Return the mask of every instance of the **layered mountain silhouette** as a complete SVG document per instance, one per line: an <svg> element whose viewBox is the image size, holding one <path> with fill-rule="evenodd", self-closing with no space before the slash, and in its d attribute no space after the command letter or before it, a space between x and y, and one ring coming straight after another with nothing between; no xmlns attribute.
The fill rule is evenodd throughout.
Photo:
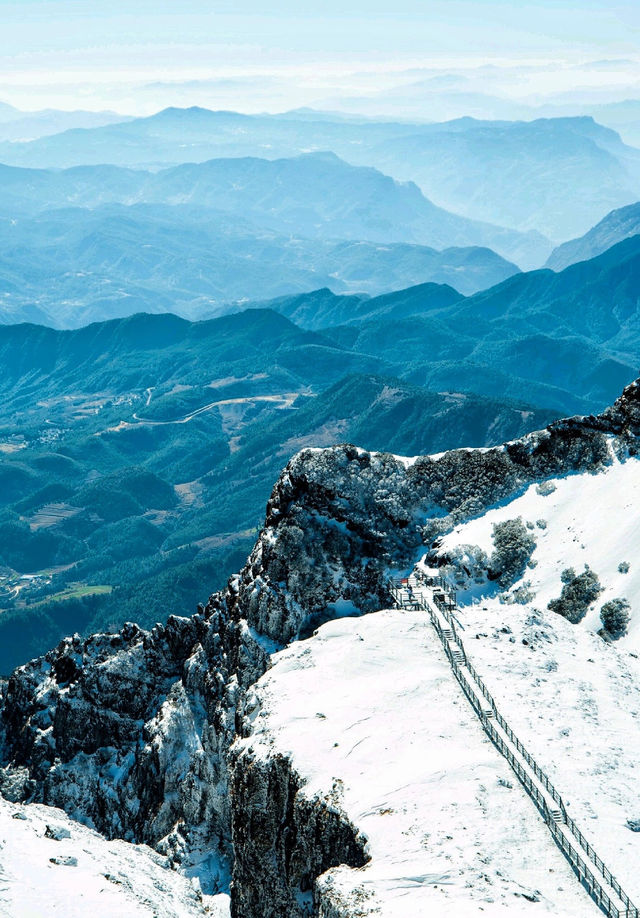
<svg viewBox="0 0 640 918"><path fill-rule="evenodd" d="M464 298L426 285L375 298L364 304L337 297L331 302L325 292L315 305L321 316L337 318L340 326L323 331L337 343L361 353L382 358L406 379L435 390L469 390L493 396L505 396L559 408L564 412L592 411L637 374L640 357L640 317L637 292L640 273L640 236L626 240L591 261L576 264L557 274L548 269L517 275L486 291ZM312 308L306 308L303 296L269 304L316 328Z"/></svg>
<svg viewBox="0 0 640 918"><path fill-rule="evenodd" d="M425 193L440 205L475 219L480 218L524 230L536 230L559 242L585 231L613 208L635 201L640 196L640 151L625 145L615 131L603 127L588 117L540 119L529 122L485 122L467 118L423 128L413 136L392 138L375 147L368 156L370 162L397 178L414 180Z"/></svg>
<svg viewBox="0 0 640 918"><path fill-rule="evenodd" d="M640 193L640 153L622 142L618 134L587 117L538 119L530 122L477 121L469 117L437 124L419 124L366 121L356 118L333 119L311 113L277 116L214 112L200 108L183 109L169 108L150 117L88 129L79 128L26 143L0 143L0 160L14 165L62 168L77 165L106 163L140 167L203 161L216 157L289 157L303 152L331 150L350 162L384 170L397 179L415 181L433 202L471 218L528 231L534 229L559 242L584 232L613 208L635 201ZM532 262L521 261L522 267L533 267Z"/></svg>
<svg viewBox="0 0 640 918"><path fill-rule="evenodd" d="M556 248L549 257L545 266L559 272L573 263L592 259L623 240L640 233L640 203L636 202L625 207L617 209L608 214L595 226L582 236L564 243Z"/></svg>
<svg viewBox="0 0 640 918"><path fill-rule="evenodd" d="M187 204L227 213L278 232L314 238L375 241L386 244L402 242L424 245L440 250L454 246L485 246L518 263L539 265L549 254L550 244L535 233L521 233L463 218L433 205L413 182L398 182L373 168L352 166L332 153L315 153L279 160L250 157L221 159L152 172L103 166L86 166L64 170L25 170L0 166L0 182L4 190L0 212L15 218L47 209L74 206L94 208L107 203Z"/></svg>
<svg viewBox="0 0 640 918"><path fill-rule="evenodd" d="M140 312L175 312L193 319L235 310L233 303L306 291L326 285L337 291L354 290L368 295L428 280L455 285L467 293L488 287L519 270L486 247L450 248L440 252L426 246L312 239L277 232L226 213L192 205L112 204L90 209L77 207L46 211L27 218L0 218L0 323L30 321L58 327L74 327Z"/></svg>

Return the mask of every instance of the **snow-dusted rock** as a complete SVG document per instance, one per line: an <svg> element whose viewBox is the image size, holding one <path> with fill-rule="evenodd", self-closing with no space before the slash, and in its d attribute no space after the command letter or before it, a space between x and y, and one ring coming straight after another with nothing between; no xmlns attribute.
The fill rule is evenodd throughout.
<svg viewBox="0 0 640 918"><path fill-rule="evenodd" d="M0 915L10 918L31 918L48 915L64 918L163 918L225 918L228 914L228 896L202 896L198 884L169 869L166 860L148 847L106 840L95 832L70 820L62 811L39 805L14 805L0 798Z"/></svg>
<svg viewBox="0 0 640 918"><path fill-rule="evenodd" d="M207 852L203 881L211 889L226 885L227 870L223 857L228 846L229 816L225 751L234 736L238 684L228 666L241 652L263 671L267 662L264 651L251 639L248 631L213 612L207 617L170 618L166 626L157 626L149 633L129 624L118 634L68 638L46 656L18 669L5 686L2 723L6 766L0 773L0 789L11 801L30 800L58 806L112 838L149 843L187 869L195 857L202 869L202 851Z"/></svg>
<svg viewBox="0 0 640 918"><path fill-rule="evenodd" d="M277 482L268 505L265 527L235 587L237 608L255 630L277 642L286 642L334 616L331 606L342 599L364 612L379 608L387 602L386 574L390 566L410 566L417 560L421 546L439 532L517 493L531 482L581 470L598 470L612 461L610 439L623 454L635 450L640 426L640 386L629 386L613 408L597 417L567 419L500 448L452 451L433 457L418 457L408 464L387 453L368 453L351 445L323 450L304 450L292 459Z"/></svg>

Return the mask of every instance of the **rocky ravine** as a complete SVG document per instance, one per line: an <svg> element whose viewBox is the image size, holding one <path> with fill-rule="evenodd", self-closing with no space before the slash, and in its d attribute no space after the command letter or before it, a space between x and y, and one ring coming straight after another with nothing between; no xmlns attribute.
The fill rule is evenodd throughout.
<svg viewBox="0 0 640 918"><path fill-rule="evenodd" d="M173 617L147 633L130 624L118 634L68 638L47 655L18 669L2 687L0 789L8 799L57 805L107 835L150 844L186 866L203 852L220 852L219 883L225 883L225 864L233 863L233 843L243 846L242 871L236 873L231 906L238 917L312 914L315 879L336 859L356 866L366 855L363 841L337 810L309 813L298 793L298 780L286 761L274 761L265 771L248 774L227 767L229 746L242 728L239 706L247 688L268 668L269 652L344 611L371 611L386 605L385 570L412 564L420 548L442 531L522 489L527 483L568 472L601 467L611 461L611 441L620 455L636 452L640 425L640 385L634 382L602 416L568 419L500 448L458 451L408 461L347 446L300 452L283 471L268 502L265 526L243 570L191 618ZM234 800L247 794L257 801L256 817L232 829ZM270 862L267 888L264 873L245 869L250 848L261 862ZM277 818L257 818L257 812L277 814ZM266 905L265 888L276 909Z"/></svg>

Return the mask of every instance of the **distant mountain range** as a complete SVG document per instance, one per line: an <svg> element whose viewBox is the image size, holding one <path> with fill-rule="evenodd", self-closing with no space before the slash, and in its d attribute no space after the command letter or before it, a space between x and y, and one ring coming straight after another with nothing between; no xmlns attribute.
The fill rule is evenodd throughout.
<svg viewBox="0 0 640 918"><path fill-rule="evenodd" d="M89 129L76 129L24 144L0 144L0 161L14 165L47 168L64 168L72 166L109 164L143 167L206 161L212 158L254 156L276 158L330 150L342 156L352 146L363 144L366 148L396 136L415 133L417 125L349 119L332 119L322 115L246 115L229 111L213 111L193 106L187 109L167 108L149 117L137 118L128 122Z"/></svg>
<svg viewBox="0 0 640 918"><path fill-rule="evenodd" d="M529 122L485 122L467 118L422 128L411 137L403 136L384 141L367 153L370 162L397 178L414 180L437 204L476 219L480 218L524 230L537 230L552 239L560 241L583 232L613 208L640 198L640 151L625 145L615 132L598 124L588 117L573 118L541 119Z"/></svg>
<svg viewBox="0 0 640 918"><path fill-rule="evenodd" d="M409 381L436 390L468 390L494 397L505 396L559 409L567 413L592 410L610 400L623 385L637 376L640 363L640 314L637 294L640 275L640 235L619 243L595 259L569 267L559 274L546 270L517 275L488 290L466 298L427 285L374 298L363 304L337 296L332 303L326 292L312 295L315 301L306 305L304 297L287 298L267 304L317 329L315 314L340 324L322 333L348 349L383 359L389 368Z"/></svg>
<svg viewBox="0 0 640 918"><path fill-rule="evenodd" d="M251 306L274 309L302 327L318 331L332 326L357 325L376 320L389 320L393 321L450 307L464 299L461 294L450 286L428 283L371 298L354 295L337 295L326 288L294 296L280 297L262 304L255 303Z"/></svg>
<svg viewBox="0 0 640 918"><path fill-rule="evenodd" d="M550 252L550 243L535 233L523 233L469 220L433 205L413 183L400 183L372 168L352 166L329 152L276 160L249 158L220 159L197 164L187 164L155 173L104 166L81 167L64 170L26 170L0 166L0 186L3 190L0 212L14 218L56 207L79 206L92 208L107 203L189 204L233 215L278 232L311 238L361 240L390 244L399 242L425 245L439 250L451 247L481 246L491 248L513 262L540 265Z"/></svg>
<svg viewBox="0 0 640 918"><path fill-rule="evenodd" d="M449 284L427 283L375 296L336 293L328 287L326 274L311 274L300 266L301 241L266 235L253 236L227 216L220 217L215 235L209 229L212 212L187 205L111 205L91 211L79 209L41 214L24 225L4 223L5 293L1 301L6 323L26 313L40 323L46 310L55 308L57 325L80 325L102 309L104 315L128 314L135 306L168 312L176 302L196 304L200 315L243 308L216 305L210 277L227 269L230 285L235 277L255 291L266 290L264 264L270 267L274 290L322 281L317 292L282 295L254 305L275 310L310 331L322 333L323 347L339 348L330 358L346 372L372 372L393 375L437 391L465 391L540 405L564 412L592 410L607 402L638 371L640 331L637 290L640 276L640 236L632 236L592 260L573 265L558 273L548 270L516 274L485 290L466 297ZM372 247L343 243L325 250L326 271L336 252L344 259L342 266L356 269L358 257L377 256ZM174 217L184 209L188 216L179 227ZM42 244L34 248L39 224L42 228ZM89 310L81 305L90 289ZM25 290L25 277L33 278ZM13 301L20 309L10 312Z"/></svg>
<svg viewBox="0 0 640 918"><path fill-rule="evenodd" d="M418 79L379 92L350 98L338 97L326 100L326 105L338 110L332 113L335 117L354 118L356 113L372 118L392 117L396 119L421 121L442 122L469 116L479 120L531 121L542 118L591 117L601 124L619 132L627 145L640 146L640 101L636 98L637 90L629 86L628 96L624 99L624 90L619 86L610 94L598 92L584 88L551 96L547 101L532 105L519 99L496 95L489 91L476 91L473 77L459 74ZM611 101L605 100L610 95Z"/></svg>
<svg viewBox="0 0 640 918"><path fill-rule="evenodd" d="M370 294L427 280L455 284L467 293L482 289L518 272L518 268L486 248L454 248L439 252L424 246L362 242L339 242L282 234L245 221L239 216L190 205L113 205L91 209L77 207L48 211L24 219L0 218L0 323L30 321L55 327L74 327L140 312L174 312L194 319L236 310L235 302L294 293L329 285L337 292L352 290Z"/></svg>
<svg viewBox="0 0 640 918"><path fill-rule="evenodd" d="M548 254L548 244L537 237L467 220L436 207L412 183L402 184L371 168L353 167L332 154L312 154L285 160L233 159L181 166L156 173L109 166L88 166L59 171L0 166L0 323L28 321L59 327L73 327L139 312L175 312L193 319L232 310L234 303L298 293L325 286L337 292L355 291L371 295L426 282L449 284L466 295L486 288L518 272L519 268L486 246L541 260Z"/></svg>
<svg viewBox="0 0 640 918"><path fill-rule="evenodd" d="M460 217L434 205L413 182L399 183L373 168L352 166L332 153L317 153L279 160L244 158L221 159L194 165L185 164L152 177L140 194L143 199L168 203L196 202L243 215L280 231L295 231L304 236L367 240L385 243L402 242L418 243L440 249L452 246L483 245L515 261L535 258L548 242L534 233L523 234Z"/></svg>
<svg viewBox="0 0 640 918"><path fill-rule="evenodd" d="M582 233L613 208L632 202L640 196L640 152L623 144L616 132L599 125L589 117L541 119L529 122L479 121L469 118L437 124L417 124L330 117L309 112L284 115L243 115L232 112L169 108L150 117L92 128L78 128L25 143L0 143L0 160L13 165L61 168L85 164L151 167L224 157L288 157L305 152L330 150L351 163L377 167L398 179L414 181L438 205L473 219L526 231L535 230L559 242Z"/></svg>
<svg viewBox="0 0 640 918"><path fill-rule="evenodd" d="M85 111L81 110L67 111L53 109L25 112L5 103L0 103L0 142L25 142L77 128L89 129L133 120L129 117L110 111Z"/></svg>
<svg viewBox="0 0 640 918"><path fill-rule="evenodd" d="M614 210L605 217L582 237L571 240L557 247L549 257L545 266L556 271L562 270L570 265L580 261L585 261L593 258L625 239L640 233L640 201L628 206Z"/></svg>

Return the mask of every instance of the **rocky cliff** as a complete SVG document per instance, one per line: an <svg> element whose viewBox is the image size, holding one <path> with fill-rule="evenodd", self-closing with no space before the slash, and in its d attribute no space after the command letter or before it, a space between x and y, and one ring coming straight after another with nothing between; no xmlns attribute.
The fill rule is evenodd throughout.
<svg viewBox="0 0 640 918"><path fill-rule="evenodd" d="M349 864L362 857L362 850L351 829L323 812L300 843L301 825L310 815L296 809L296 782L283 765L263 775L242 758L234 769L229 793L228 749L241 726L237 708L246 690L268 666L268 653L340 614L372 611L386 605L385 571L412 564L419 550L456 522L474 516L492 504L516 493L531 481L609 464L613 450L635 452L640 431L640 385L629 385L615 405L597 417L567 419L498 449L460 450L407 460L346 445L324 450L304 450L291 460L276 484L268 504L265 525L244 569L191 618L174 618L146 633L130 624L118 634L68 638L47 655L18 669L2 688L0 788L9 799L58 805L108 836L148 842L177 862L188 862L195 852L215 849L231 856L232 802L256 793L273 813L260 828L260 841L236 821L236 845L258 845L284 877L277 910L267 911L260 887L265 877L247 871L238 874L234 894L236 915L250 916L307 914L309 906L302 893L329 864L324 832ZM218 881L226 880L223 861ZM308 863L297 863L302 850Z"/></svg>

